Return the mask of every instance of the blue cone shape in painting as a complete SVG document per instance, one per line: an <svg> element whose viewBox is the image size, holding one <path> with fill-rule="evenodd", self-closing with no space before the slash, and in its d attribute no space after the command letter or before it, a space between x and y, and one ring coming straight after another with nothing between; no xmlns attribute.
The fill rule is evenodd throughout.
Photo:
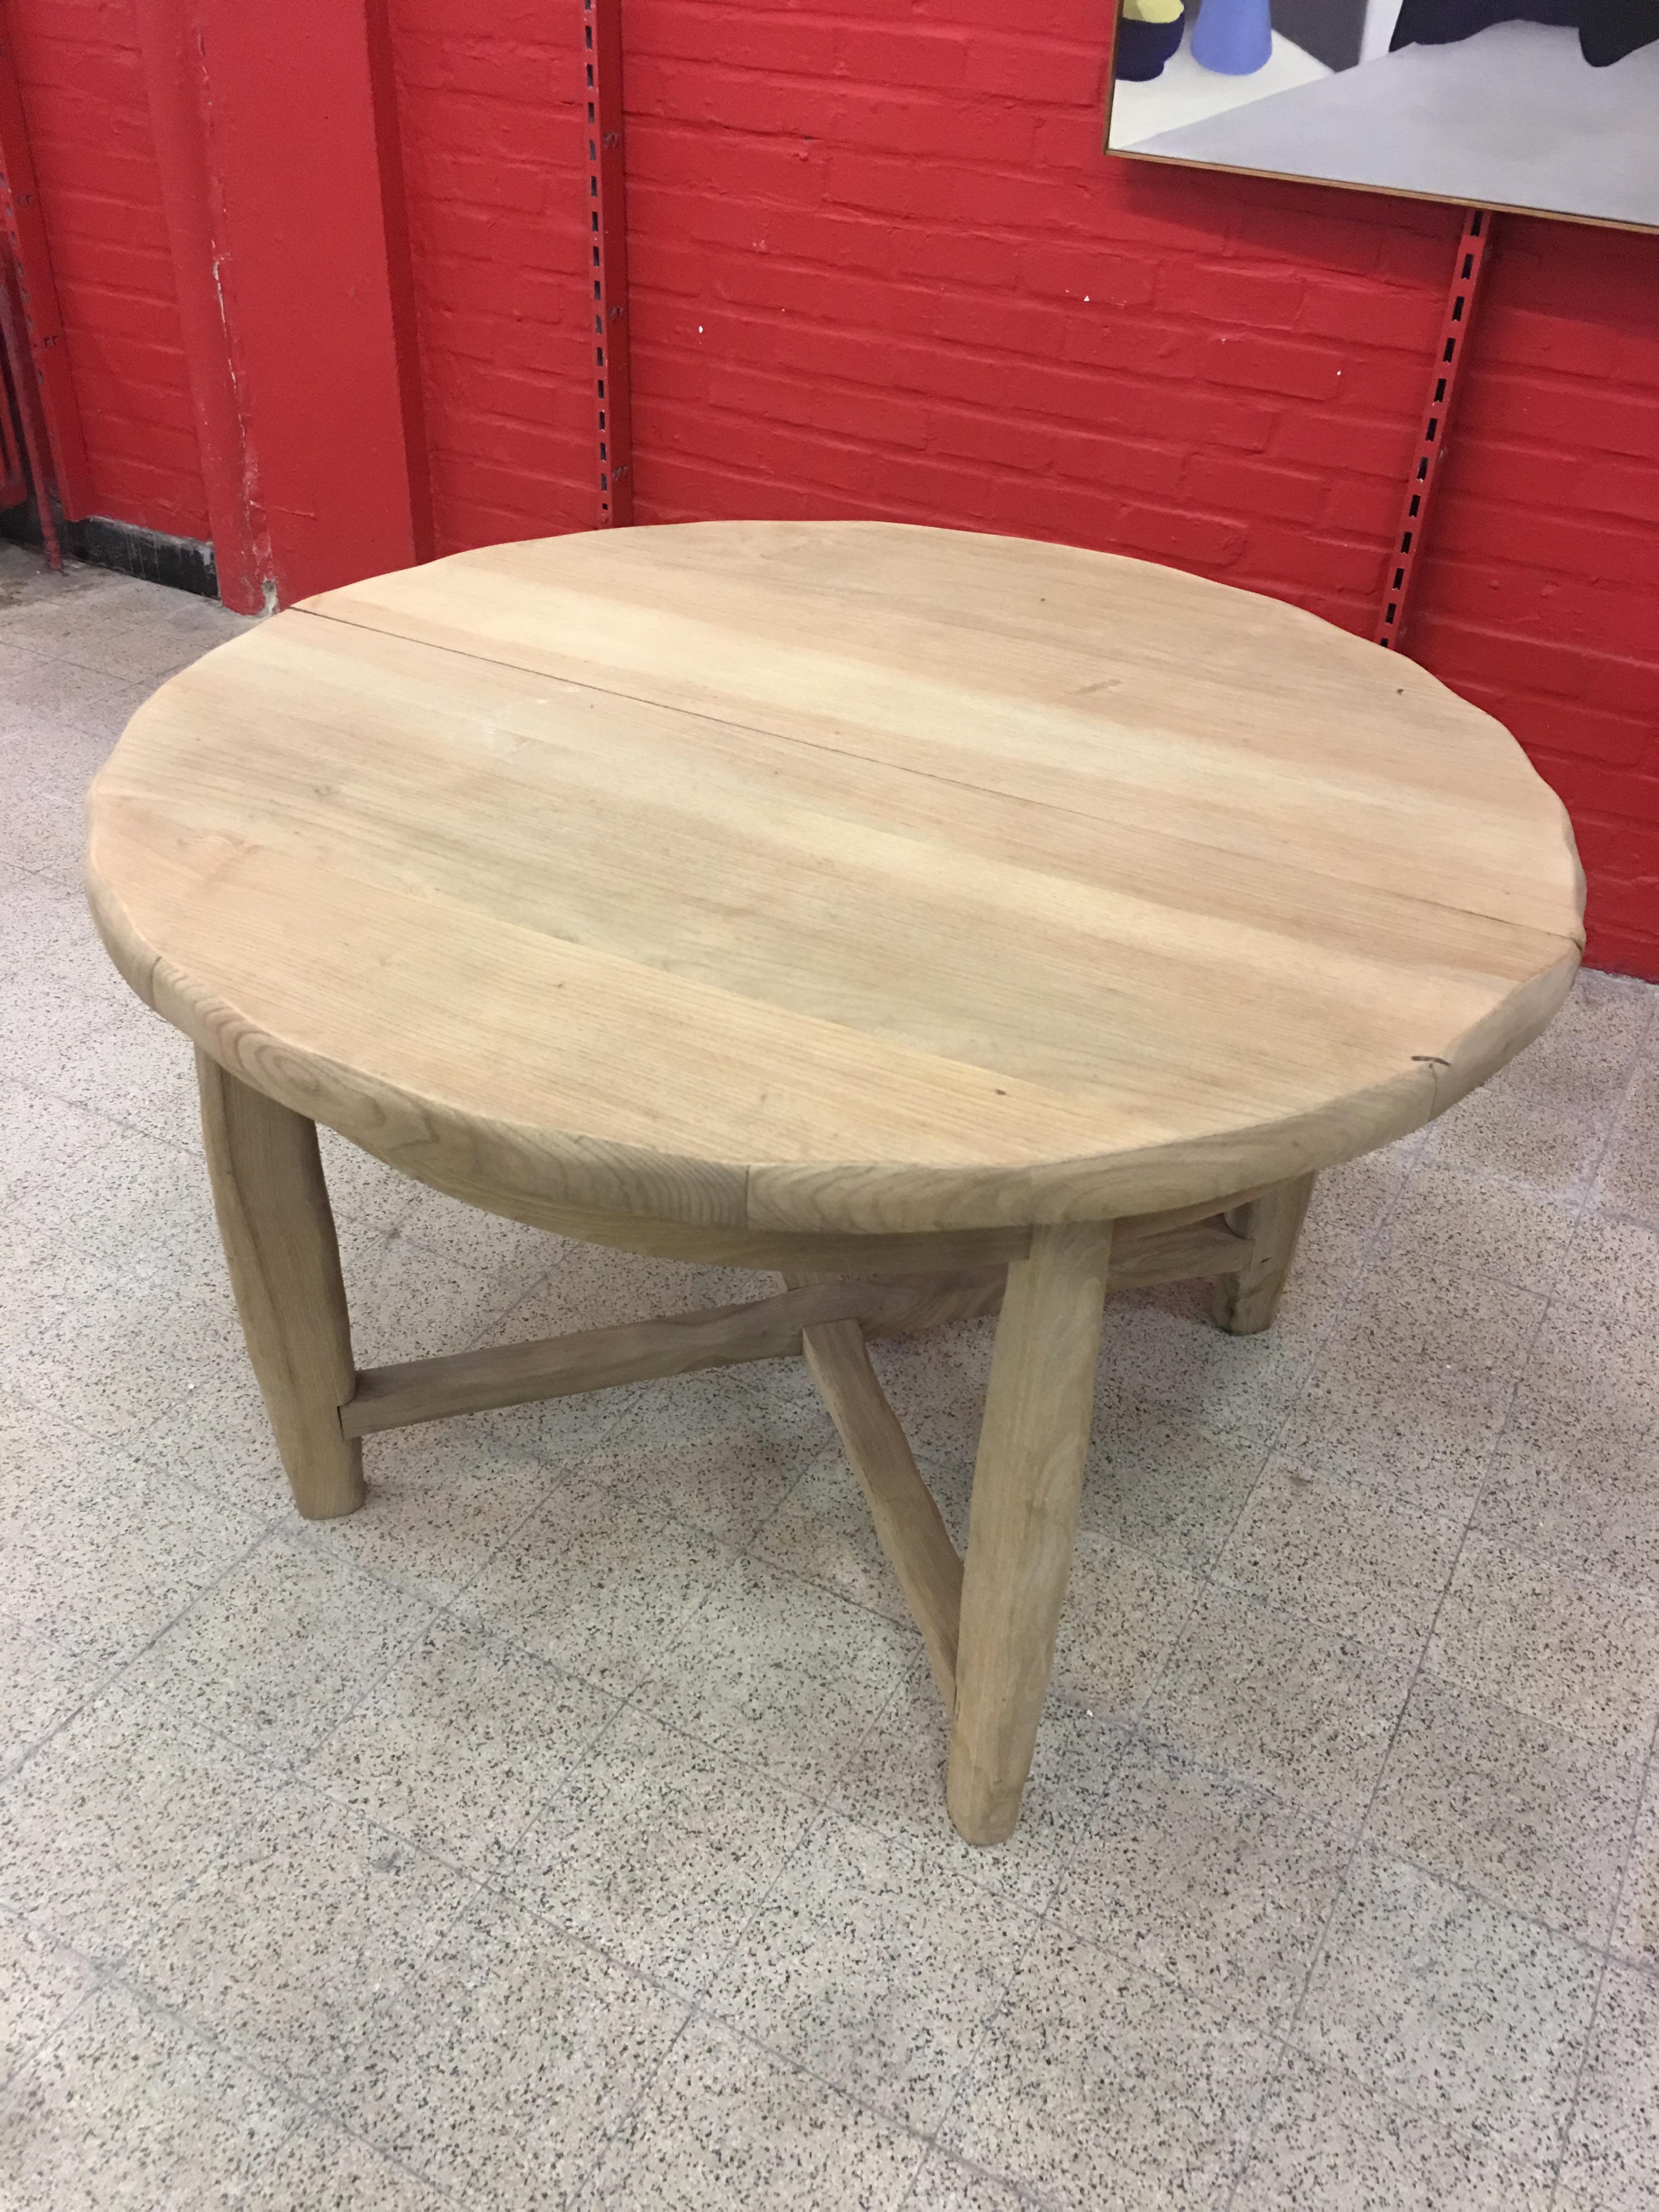
<svg viewBox="0 0 1659 2212"><path fill-rule="evenodd" d="M1115 74L1121 81L1146 82L1155 80L1180 46L1183 28L1183 15L1178 15L1170 22L1143 21L1125 17L1118 25Z"/></svg>
<svg viewBox="0 0 1659 2212"><path fill-rule="evenodd" d="M1272 40L1269 0L1203 0L1189 44L1194 59L1210 70L1224 74L1247 75L1262 68L1271 57Z"/></svg>

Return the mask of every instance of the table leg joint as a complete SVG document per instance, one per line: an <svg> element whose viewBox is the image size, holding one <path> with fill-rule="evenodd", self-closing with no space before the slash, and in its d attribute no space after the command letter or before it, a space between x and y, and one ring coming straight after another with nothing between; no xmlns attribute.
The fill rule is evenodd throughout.
<svg viewBox="0 0 1659 2212"><path fill-rule="evenodd" d="M1271 1327L1291 1268L1316 1178L1312 1174L1271 1188L1231 1212L1225 1227L1237 1240L1243 1264L1218 1273L1212 1310L1217 1325L1234 1334L1257 1334Z"/></svg>

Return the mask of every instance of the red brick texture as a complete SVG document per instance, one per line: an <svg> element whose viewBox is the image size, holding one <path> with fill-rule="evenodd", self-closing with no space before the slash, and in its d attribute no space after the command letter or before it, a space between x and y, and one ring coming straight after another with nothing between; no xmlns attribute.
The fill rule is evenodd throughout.
<svg viewBox="0 0 1659 2212"><path fill-rule="evenodd" d="M144 81L131 0L9 0L7 13L86 447L94 512L172 534L202 538L209 534L206 501Z"/></svg>
<svg viewBox="0 0 1659 2212"><path fill-rule="evenodd" d="M1099 140L1110 0L1061 0L1013 12L988 0L625 0L636 519L867 514L1053 538L1147 556L1295 601L1361 633L1373 623L1461 218L1439 206L1102 158ZM1659 240L1502 217L1408 647L1442 678L1505 720L1571 808L1591 882L1591 959L1659 976ZM389 0L417 296L422 371L439 550L591 524L594 511L577 0ZM189 506L188 407L154 372L155 434L143 432L133 390L100 381L137 281L114 283L143 163L131 106L121 109L126 198L106 192L107 319L93 313L100 218L70 165L94 77L143 97L118 32L126 0L10 0L15 15L107 31L108 49L61 115L44 96L46 39L33 40L31 99L55 252L72 263L77 380L103 468L132 470L134 520ZM134 218L153 321L144 343L164 355L165 243Z"/></svg>
<svg viewBox="0 0 1659 2212"><path fill-rule="evenodd" d="M581 0L388 0L408 210L437 551L445 553L471 546L592 526L597 482L586 279Z"/></svg>

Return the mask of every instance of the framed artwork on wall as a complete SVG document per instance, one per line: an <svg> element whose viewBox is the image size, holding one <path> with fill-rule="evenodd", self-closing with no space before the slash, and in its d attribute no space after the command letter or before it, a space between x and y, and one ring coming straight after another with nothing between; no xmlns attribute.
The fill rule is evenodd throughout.
<svg viewBox="0 0 1659 2212"><path fill-rule="evenodd" d="M1659 228L1659 0L1121 0L1105 132L1107 152L1643 228Z"/></svg>

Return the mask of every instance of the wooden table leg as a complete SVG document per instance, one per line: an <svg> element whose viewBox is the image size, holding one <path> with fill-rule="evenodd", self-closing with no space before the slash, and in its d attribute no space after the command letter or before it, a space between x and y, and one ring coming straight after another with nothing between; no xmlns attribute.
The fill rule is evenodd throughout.
<svg viewBox="0 0 1659 2212"><path fill-rule="evenodd" d="M1277 1186L1227 1215L1227 1226L1247 1239L1250 1249L1242 1271L1217 1278L1212 1304L1212 1317L1218 1326L1232 1334L1247 1334L1266 1330L1273 1318L1293 1258L1315 1183L1315 1176L1310 1175Z"/></svg>
<svg viewBox="0 0 1659 2212"><path fill-rule="evenodd" d="M218 1223L248 1352L298 1510L309 1519L350 1514L364 1501L361 1441L343 1436L338 1409L353 1395L356 1376L336 1235L313 1123L229 1076L216 1061L198 1051L198 1067L204 1142Z"/></svg>
<svg viewBox="0 0 1659 2212"><path fill-rule="evenodd" d="M1036 1229L1029 1258L1010 1264L975 1468L958 1638L956 1711L947 1783L947 1806L957 1829L971 1844L1006 1839L1017 1823L1051 1669L1058 1624L1070 1569L1091 1420L1110 1241L1109 1224L1066 1224Z"/></svg>

